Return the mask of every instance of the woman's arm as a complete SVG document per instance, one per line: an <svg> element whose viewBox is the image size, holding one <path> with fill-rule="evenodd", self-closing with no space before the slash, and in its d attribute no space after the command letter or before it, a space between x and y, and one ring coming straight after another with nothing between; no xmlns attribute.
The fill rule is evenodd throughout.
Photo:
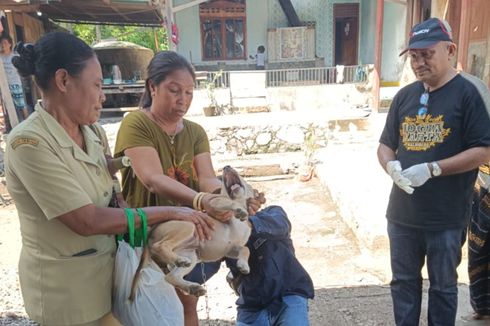
<svg viewBox="0 0 490 326"><path fill-rule="evenodd" d="M121 234L127 232L128 225L126 216L123 209L115 208L101 208L94 205L90 204L71 211L58 217L60 221L76 233L83 236L87 236L99 234ZM188 221L194 223L200 239L209 239L210 233L214 226L213 221L207 214L186 207L160 206L141 208L146 213L148 221L148 225L151 225L171 220L175 220ZM135 218L135 228L140 227L141 221L135 210L133 210Z"/></svg>
<svg viewBox="0 0 490 326"><path fill-rule="evenodd" d="M198 192L167 176L163 172L157 151L152 147L134 147L125 150L124 154L130 157L132 168L138 178L150 192L158 194L160 196L170 198L188 206L193 206L193 200ZM196 165L195 167L199 178L199 182L203 181L203 191L212 191L221 186L221 182L214 176L214 182L211 176L215 174L209 157L209 166L206 166L205 159L201 158L203 154L199 154L195 159ZM221 221L228 221L231 217L233 213L230 211L223 211L215 209L209 205L209 201L216 195L206 194L202 200L202 206L207 213Z"/></svg>
<svg viewBox="0 0 490 326"><path fill-rule="evenodd" d="M195 167L198 177L200 189L205 192L214 193L220 193L215 191L220 189L222 185L221 181L216 177L212 163L211 157L210 153L206 152L205 153L201 153L195 156L194 161ZM202 201L202 205L205 211L209 213L210 215L223 222L229 221L233 215L233 212L229 211L225 211L217 210L210 205L210 200L219 195L208 194L203 197Z"/></svg>
<svg viewBox="0 0 490 326"><path fill-rule="evenodd" d="M196 155L194 159L195 167L198 176L200 191L212 193L221 188L222 184L220 180L217 178L213 167L210 153L205 152L200 154Z"/></svg>

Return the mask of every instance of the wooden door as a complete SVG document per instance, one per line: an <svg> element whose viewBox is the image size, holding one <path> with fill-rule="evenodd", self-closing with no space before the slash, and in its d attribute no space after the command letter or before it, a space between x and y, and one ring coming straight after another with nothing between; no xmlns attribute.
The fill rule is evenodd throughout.
<svg viewBox="0 0 490 326"><path fill-rule="evenodd" d="M359 24L359 4L336 4L334 7L334 46L335 52L334 61L335 65L358 65L358 54L359 32L358 28Z"/></svg>

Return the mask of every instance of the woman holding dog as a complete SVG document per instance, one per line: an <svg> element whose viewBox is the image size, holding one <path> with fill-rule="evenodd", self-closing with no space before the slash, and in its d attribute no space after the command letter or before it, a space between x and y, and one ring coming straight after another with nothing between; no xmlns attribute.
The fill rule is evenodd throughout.
<svg viewBox="0 0 490 326"><path fill-rule="evenodd" d="M7 187L17 206L23 243L19 264L19 278L26 310L30 318L43 325L117 325L111 314L111 291L115 251L115 240L112 235L126 232L128 225L124 210L120 208L109 208L114 181L108 170L101 142L89 126L98 120L105 96L102 91L102 72L96 56L89 46L75 36L65 33L55 32L44 35L35 45L19 43L18 47L19 57L13 59L13 64L23 76L34 75L38 86L42 91L42 103L37 105L36 110L27 120L15 127L9 135L5 159ZM163 207L143 207L150 225L173 219L190 221L200 225L203 238L213 223L206 214L184 207ZM134 214L136 227L141 224L138 214Z"/></svg>
<svg viewBox="0 0 490 326"><path fill-rule="evenodd" d="M140 103L141 110L129 114L123 119L116 141L115 156L130 156L132 166L122 171L123 193L130 206L149 205L182 205L204 210L210 215L221 221L227 222L232 216L232 211L218 211L209 205L215 191L221 188L221 182L216 176L212 165L209 142L204 129L199 125L184 118L190 106L193 96L195 77L194 69L185 58L172 51L164 51L155 55L147 69L145 92ZM185 326L198 326L197 304L198 298L178 292L179 296L184 306ZM200 283L204 282L200 265L196 267L185 279ZM205 264L205 273L207 279L219 269L220 262ZM261 201L252 199L248 208L253 213L260 207Z"/></svg>

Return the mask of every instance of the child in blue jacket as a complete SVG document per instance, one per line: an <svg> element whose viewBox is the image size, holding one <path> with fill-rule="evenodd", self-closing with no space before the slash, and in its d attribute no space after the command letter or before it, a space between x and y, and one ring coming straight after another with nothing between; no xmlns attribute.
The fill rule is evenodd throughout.
<svg viewBox="0 0 490 326"><path fill-rule="evenodd" d="M250 250L249 266L251 272L247 275L240 274L232 260L226 261L231 271L227 278L230 284L239 296L237 302L237 326L273 326L277 325L286 326L304 326L309 325L308 318L308 299L314 298L314 291L311 278L295 256L295 252L291 238L291 224L284 210L278 206L270 206L249 217L252 225L252 232L247 245Z"/></svg>

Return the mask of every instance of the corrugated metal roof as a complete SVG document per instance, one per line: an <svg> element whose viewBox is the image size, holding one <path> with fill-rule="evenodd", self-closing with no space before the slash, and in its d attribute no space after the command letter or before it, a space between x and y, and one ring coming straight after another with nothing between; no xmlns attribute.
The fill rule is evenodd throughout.
<svg viewBox="0 0 490 326"><path fill-rule="evenodd" d="M18 12L34 12L38 11L55 21L67 22L86 23L117 24L122 25L137 25L160 26L163 20L158 6L159 0L55 0L0 0L0 10L8 9Z"/></svg>

